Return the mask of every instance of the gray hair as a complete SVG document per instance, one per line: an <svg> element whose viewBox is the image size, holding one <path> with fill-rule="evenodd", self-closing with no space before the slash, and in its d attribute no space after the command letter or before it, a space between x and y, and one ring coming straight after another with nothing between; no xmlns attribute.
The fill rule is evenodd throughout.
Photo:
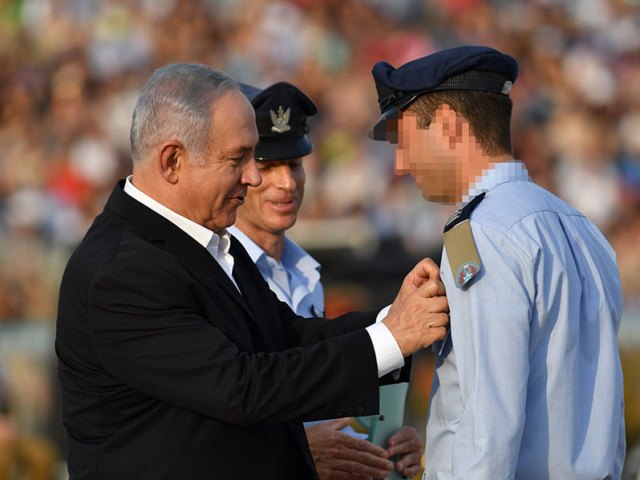
<svg viewBox="0 0 640 480"><path fill-rule="evenodd" d="M210 140L211 119L212 115L211 104L213 100L228 91L240 88L238 82L230 76L204 65L196 64L170 64L155 71L142 90L134 110L130 135L132 159L135 164L143 161L150 150L170 139L177 139L198 158L202 157Z"/></svg>

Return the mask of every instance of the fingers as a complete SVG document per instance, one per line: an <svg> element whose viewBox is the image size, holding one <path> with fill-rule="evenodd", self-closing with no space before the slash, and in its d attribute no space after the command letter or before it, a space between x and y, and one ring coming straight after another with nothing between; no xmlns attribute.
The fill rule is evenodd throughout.
<svg viewBox="0 0 640 480"><path fill-rule="evenodd" d="M352 424L353 420L353 417L343 417L345 418L340 418L323 422L316 426L322 426L322 428L327 428L335 430L341 430L346 427Z"/></svg>
<svg viewBox="0 0 640 480"><path fill-rule="evenodd" d="M404 426L391 436L388 441L388 447L387 451L390 456L410 454L413 453L422 453L422 444L418 437L416 430L413 428L408 426Z"/></svg>
<svg viewBox="0 0 640 480"><path fill-rule="evenodd" d="M429 329L429 336L423 348L425 348L437 341L442 340L446 337L447 331L447 327L434 327Z"/></svg>
<svg viewBox="0 0 640 480"><path fill-rule="evenodd" d="M430 258L425 258L418 263L412 270L409 275L414 277L415 281L434 279L440 277L440 271L436 263ZM415 285L418 287L421 285Z"/></svg>
<svg viewBox="0 0 640 480"><path fill-rule="evenodd" d="M447 332L446 327L449 321L449 308L442 282L438 279L429 279L415 291L400 300L397 298L385 319L382 321L389 329L398 344L403 356L407 356L422 348L426 348L434 342L443 339Z"/></svg>
<svg viewBox="0 0 640 480"><path fill-rule="evenodd" d="M426 258L419 262L406 276L401 286L397 299L401 301L403 300L405 296L414 292L426 282L430 280L438 280L440 277L440 273L439 269L433 260Z"/></svg>
<svg viewBox="0 0 640 480"><path fill-rule="evenodd" d="M438 327L444 327L446 328L449 323L448 304L445 297L435 297L431 303L430 307L433 311L428 312L428 314L423 321L426 321L426 326L431 328Z"/></svg>
<svg viewBox="0 0 640 480"><path fill-rule="evenodd" d="M407 426L402 426L399 430L389 437L387 444L390 449L394 447L405 443L409 441L415 440L419 443L417 432L414 428ZM400 453L405 453L400 451L395 451L390 454L392 455Z"/></svg>
<svg viewBox="0 0 640 480"><path fill-rule="evenodd" d="M392 461L386 460L384 466L380 468L363 462L355 461L336 460L334 470L347 475L340 478L348 478L350 479L363 477L370 478L386 478L389 472L393 470L395 466Z"/></svg>
<svg viewBox="0 0 640 480"><path fill-rule="evenodd" d="M449 307L447 297L443 294L439 294L440 290L438 286L429 282L421 287L416 293L416 298L413 300L414 304L412 305L423 313L440 313L449 314ZM444 323L435 322L432 324L438 326L446 324L446 320ZM411 301L408 301L405 307L410 308Z"/></svg>
<svg viewBox="0 0 640 480"><path fill-rule="evenodd" d="M361 477L371 478L376 477L384 477L394 468L394 464L388 458L388 454L386 450L365 440L351 436L339 429L350 423L351 418L343 418L310 426L305 429L313 457L321 479L347 478L351 480Z"/></svg>
<svg viewBox="0 0 640 480"><path fill-rule="evenodd" d="M439 278L435 278L424 282L421 286L417 289L416 294L425 298L428 298L438 296L444 296L446 293L444 285Z"/></svg>
<svg viewBox="0 0 640 480"><path fill-rule="evenodd" d="M378 465L384 465L384 462L379 462L375 460L379 459L386 460L389 456L386 450L366 440L358 438L345 434L345 438L341 438L341 444L353 451L349 454L349 458L353 460L363 461L370 457L375 457L373 462Z"/></svg>
<svg viewBox="0 0 640 480"><path fill-rule="evenodd" d="M392 462L388 459L389 455L386 450L372 443L365 440L346 435L346 438L341 437L340 442L346 448L340 452L339 457L347 462L351 472L358 475L377 477L381 476L384 477L394 466Z"/></svg>
<svg viewBox="0 0 640 480"><path fill-rule="evenodd" d="M336 480L340 479L355 480L369 480L373 478L377 478L386 479L389 472L393 470L393 463L389 462L390 468L382 470L367 468L356 463L344 462L338 462L330 470L325 470L324 475L318 467L320 480ZM375 472L374 474L368 473L358 473L362 471Z"/></svg>
<svg viewBox="0 0 640 480"><path fill-rule="evenodd" d="M394 464L388 458L387 452L383 449L363 440L354 443L360 448L354 448L352 443L341 439L340 444L335 444L331 450L330 455L320 460L325 464L325 467L335 472L341 472L341 474L330 477L333 478L343 478L364 477L385 478L390 471L394 469Z"/></svg>
<svg viewBox="0 0 640 480"><path fill-rule="evenodd" d="M422 456L421 453L413 452L415 453L408 454L402 457L396 464L396 470L401 473L404 477L411 478L418 473L421 468L421 460Z"/></svg>
<svg viewBox="0 0 640 480"><path fill-rule="evenodd" d="M410 273L405 278L391 307L390 312L397 310L405 301L417 293L424 297L441 296L445 295L445 290L440 278L440 273L438 267L431 259L427 258L418 263Z"/></svg>
<svg viewBox="0 0 640 480"><path fill-rule="evenodd" d="M421 462L423 446L419 439L415 428L404 426L390 437L388 443L388 453L392 456L396 455L399 457L394 468L406 477L411 478L418 472L421 466Z"/></svg>

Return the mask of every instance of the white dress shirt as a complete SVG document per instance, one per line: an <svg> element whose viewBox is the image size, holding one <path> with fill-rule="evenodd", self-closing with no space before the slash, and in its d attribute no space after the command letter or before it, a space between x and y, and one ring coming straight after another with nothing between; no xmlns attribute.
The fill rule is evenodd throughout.
<svg viewBox="0 0 640 480"><path fill-rule="evenodd" d="M218 262L235 286L238 287L232 275L234 261L233 256L229 254L230 242L230 236L227 231L222 235L218 235L211 230L171 210L150 197L135 187L131 181L132 176L128 176L124 187L124 191L136 200L168 220L181 229L205 248L214 258Z"/></svg>

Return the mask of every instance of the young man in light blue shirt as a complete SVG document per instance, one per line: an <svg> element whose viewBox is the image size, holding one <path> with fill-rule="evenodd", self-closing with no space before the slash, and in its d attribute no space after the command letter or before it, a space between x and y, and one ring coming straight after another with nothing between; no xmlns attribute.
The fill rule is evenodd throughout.
<svg viewBox="0 0 640 480"><path fill-rule="evenodd" d="M469 46L444 50L396 68L382 61L372 68L382 116L372 131L372 138L397 144L395 169L398 174L411 174L427 200L462 207L446 225L441 271L450 307L450 332L445 340L434 345L436 370L427 423L424 479L602 480L620 478L625 452L622 375L617 344L622 305L619 276L614 251L598 229L583 215L530 180L525 165L513 158L510 129L512 103L509 94L519 70L514 58L487 47Z"/></svg>

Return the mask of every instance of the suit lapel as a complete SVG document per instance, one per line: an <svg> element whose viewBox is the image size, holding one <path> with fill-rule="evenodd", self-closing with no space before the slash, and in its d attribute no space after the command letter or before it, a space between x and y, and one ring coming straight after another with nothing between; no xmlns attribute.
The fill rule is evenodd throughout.
<svg viewBox="0 0 640 480"><path fill-rule="evenodd" d="M197 270L225 291L252 319L255 315L222 268L206 249L178 227L163 217L131 197L123 191L125 180L121 180L116 186L107 203L107 207L118 215L128 220L137 234L167 251L181 260L190 267Z"/></svg>
<svg viewBox="0 0 640 480"><path fill-rule="evenodd" d="M269 351L275 351L278 347L277 341L274 337L275 334L273 322L275 320L269 318L269 313L265 311L264 299L264 295L259 292L258 288L252 280L252 276L248 269L256 270L259 279L263 282L261 275L258 271L253 262L242 246L236 238L232 236L231 241L230 253L234 258L233 276L236 281L252 312L257 325ZM269 289L268 285L264 281L264 288Z"/></svg>

